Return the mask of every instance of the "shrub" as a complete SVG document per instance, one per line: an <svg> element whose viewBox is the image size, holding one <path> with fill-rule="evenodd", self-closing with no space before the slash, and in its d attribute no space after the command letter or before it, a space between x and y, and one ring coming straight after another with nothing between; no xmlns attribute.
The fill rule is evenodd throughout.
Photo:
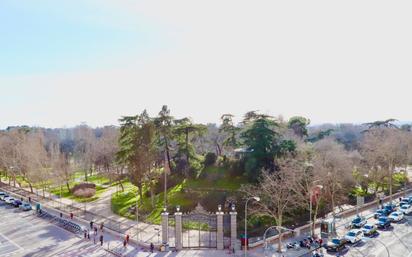
<svg viewBox="0 0 412 257"><path fill-rule="evenodd" d="M216 162L217 158L216 154L212 152L208 152L205 156L204 162L204 166L207 167L214 165Z"/></svg>
<svg viewBox="0 0 412 257"><path fill-rule="evenodd" d="M80 197L88 198L94 196L96 192L96 185L92 183L78 183L80 184L76 184L71 190L73 195Z"/></svg>

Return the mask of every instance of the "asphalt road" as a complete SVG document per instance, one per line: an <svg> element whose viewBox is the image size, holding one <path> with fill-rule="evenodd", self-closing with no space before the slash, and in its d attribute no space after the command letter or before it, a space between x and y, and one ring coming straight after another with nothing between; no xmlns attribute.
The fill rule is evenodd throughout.
<svg viewBox="0 0 412 257"><path fill-rule="evenodd" d="M18 209L8 205L0 200L0 257L13 256L42 257L55 256L66 257L73 256L113 256L102 249L99 245L95 245L89 241L85 241L71 233L61 228L36 217L32 212L24 212Z"/></svg>

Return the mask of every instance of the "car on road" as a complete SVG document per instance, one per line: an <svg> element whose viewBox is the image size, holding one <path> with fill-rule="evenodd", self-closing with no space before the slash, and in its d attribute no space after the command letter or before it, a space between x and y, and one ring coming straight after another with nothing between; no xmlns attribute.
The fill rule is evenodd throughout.
<svg viewBox="0 0 412 257"><path fill-rule="evenodd" d="M324 246L328 252L329 251L338 252L345 248L345 246L347 242L344 238L340 239L338 238L334 238L331 240Z"/></svg>
<svg viewBox="0 0 412 257"><path fill-rule="evenodd" d="M389 228L391 225L391 220L387 217L386 217L383 216L379 217L377 222L376 225L378 228L383 229Z"/></svg>
<svg viewBox="0 0 412 257"><path fill-rule="evenodd" d="M395 204L389 203L383 206L385 207L383 209L387 211L389 214L396 210L396 208Z"/></svg>
<svg viewBox="0 0 412 257"><path fill-rule="evenodd" d="M5 200L6 203L11 204L13 203L15 199L12 197L7 197Z"/></svg>
<svg viewBox="0 0 412 257"><path fill-rule="evenodd" d="M19 207L22 203L22 201L17 199L13 201L12 204L14 207Z"/></svg>
<svg viewBox="0 0 412 257"><path fill-rule="evenodd" d="M5 193L6 194L0 195L0 200L6 201L5 200L5 198L9 197L9 195Z"/></svg>
<svg viewBox="0 0 412 257"><path fill-rule="evenodd" d="M21 210L26 211L32 210L32 208L31 204L27 203L28 202L23 202L19 207Z"/></svg>
<svg viewBox="0 0 412 257"><path fill-rule="evenodd" d="M402 213L404 212L396 211L392 213L387 217L391 220L395 222L398 222L404 219L404 214Z"/></svg>
<svg viewBox="0 0 412 257"><path fill-rule="evenodd" d="M354 244L362 240L362 239L364 235L362 230L358 229L351 229L344 237L344 239L352 244Z"/></svg>
<svg viewBox="0 0 412 257"><path fill-rule="evenodd" d="M405 215L409 215L412 211L412 205L408 204L404 204L406 205L402 205L399 209L399 211L403 212Z"/></svg>
<svg viewBox="0 0 412 257"><path fill-rule="evenodd" d="M388 210L384 209L378 209L374 214L374 218L377 219L382 216L388 216L389 214Z"/></svg>
<svg viewBox="0 0 412 257"><path fill-rule="evenodd" d="M367 222L365 218L360 216L356 216L352 221L351 223L351 227L356 228L362 228Z"/></svg>
<svg viewBox="0 0 412 257"><path fill-rule="evenodd" d="M377 226L373 224L369 223L368 223L363 226L362 230L365 236L369 236L373 235L377 233Z"/></svg>

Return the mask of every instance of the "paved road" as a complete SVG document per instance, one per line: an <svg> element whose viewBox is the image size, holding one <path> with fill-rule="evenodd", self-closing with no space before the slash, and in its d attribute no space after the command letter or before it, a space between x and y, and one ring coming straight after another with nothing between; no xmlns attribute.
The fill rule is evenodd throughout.
<svg viewBox="0 0 412 257"><path fill-rule="evenodd" d="M77 237L73 234L38 218L30 212L23 212L0 201L0 256L30 256L34 257L61 256L111 256L99 246L83 240Z"/></svg>

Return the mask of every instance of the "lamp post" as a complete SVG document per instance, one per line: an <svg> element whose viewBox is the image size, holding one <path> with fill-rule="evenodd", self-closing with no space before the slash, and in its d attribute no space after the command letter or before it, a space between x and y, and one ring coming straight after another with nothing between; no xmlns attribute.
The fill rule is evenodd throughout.
<svg viewBox="0 0 412 257"><path fill-rule="evenodd" d="M244 256L247 257L247 248L248 244L247 231L247 207L248 201L253 199L254 200L259 202L260 201L260 197L254 196L253 197L249 197L246 201L245 206L245 235L244 233L245 239L244 252Z"/></svg>
<svg viewBox="0 0 412 257"><path fill-rule="evenodd" d="M138 199L139 201L138 196L139 196L138 194L138 190L136 193L136 239L138 243L139 238L139 234L138 221Z"/></svg>

